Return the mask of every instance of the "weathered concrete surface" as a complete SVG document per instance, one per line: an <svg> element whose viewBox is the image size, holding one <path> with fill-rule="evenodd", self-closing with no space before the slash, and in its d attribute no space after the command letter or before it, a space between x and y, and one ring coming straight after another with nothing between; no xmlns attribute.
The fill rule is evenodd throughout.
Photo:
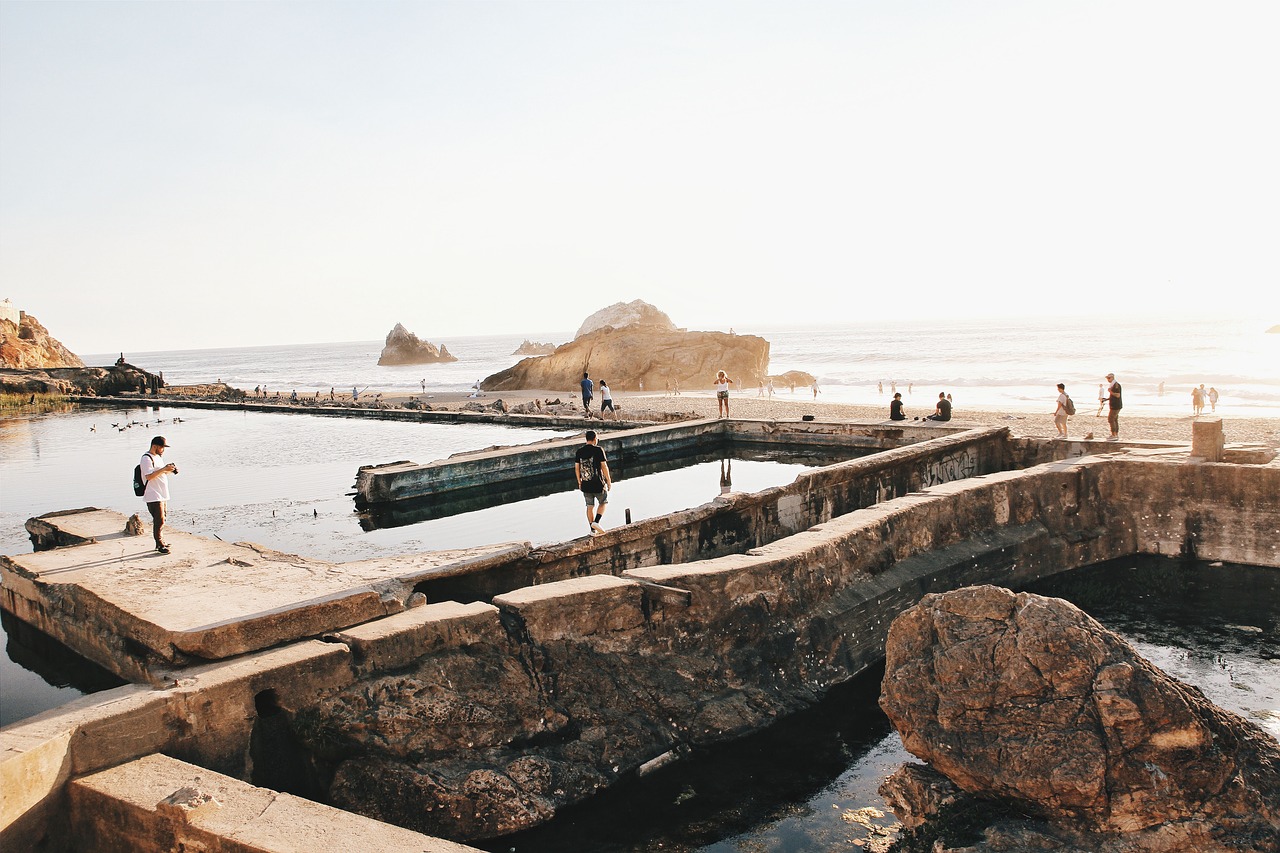
<svg viewBox="0 0 1280 853"><path fill-rule="evenodd" d="M3 608L126 679L149 680L159 667L181 665L196 660L215 660L332 631L402 610L415 585L437 572L478 570L528 553L527 543L498 545L338 564L274 551L247 543L228 543L170 531L171 554L156 554L149 537L121 534L126 519L117 513L93 509L80 514L42 517L34 526L42 531L56 527L63 539L82 542L74 547L0 557Z"/></svg>
<svg viewBox="0 0 1280 853"><path fill-rule="evenodd" d="M478 853L474 848L424 835L290 795L265 789L161 755L153 755L73 781L69 788L70 816L66 845L72 849L97 853L170 853L181 850L198 850L210 853L307 853L366 850L384 853Z"/></svg>
<svg viewBox="0 0 1280 853"><path fill-rule="evenodd" d="M304 707L325 693L354 680L349 651L344 645L309 641L220 663L184 670L180 679L167 678L164 690L133 684L81 698L0 731L0 850L41 849L58 823L52 816L65 812L65 785L67 780L157 752L198 762L208 768L240 777L249 775L251 735L257 723L256 698L269 690L288 707Z"/></svg>
<svg viewBox="0 0 1280 853"><path fill-rule="evenodd" d="M987 585L927 596L892 622L886 646L886 667L881 704L909 750L970 793L1016 801L1028 812L1081 833L1124 834L1129 849L1169 853L1190 849L1209 851L1272 850L1280 847L1280 744L1253 723L1213 705L1198 691L1168 676L1138 655L1130 645L1068 602Z"/></svg>

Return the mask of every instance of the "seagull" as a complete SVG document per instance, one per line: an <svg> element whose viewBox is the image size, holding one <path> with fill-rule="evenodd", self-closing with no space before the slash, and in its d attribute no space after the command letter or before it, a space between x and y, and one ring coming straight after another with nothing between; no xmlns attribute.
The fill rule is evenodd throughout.
<svg viewBox="0 0 1280 853"><path fill-rule="evenodd" d="M90 427L90 432L96 432L96 424Z"/></svg>

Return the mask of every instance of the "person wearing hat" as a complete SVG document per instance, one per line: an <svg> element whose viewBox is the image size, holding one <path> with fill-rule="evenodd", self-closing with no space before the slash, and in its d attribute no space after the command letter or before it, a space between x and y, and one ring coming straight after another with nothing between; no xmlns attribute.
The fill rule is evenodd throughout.
<svg viewBox="0 0 1280 853"><path fill-rule="evenodd" d="M164 554L170 553L169 547L164 541L162 534L167 511L167 503L169 499L168 482L168 474L178 474L178 468L172 463L161 466L159 464L168 445L164 436L155 436L151 441L150 450L143 455L140 464L143 482L147 485L143 496L153 520L153 534L157 552Z"/></svg>
<svg viewBox="0 0 1280 853"><path fill-rule="evenodd" d="M1109 410L1108 415L1108 422L1110 430L1108 441L1119 441L1119 426L1118 421L1119 413L1123 406L1120 383L1116 382L1114 373L1106 374Z"/></svg>

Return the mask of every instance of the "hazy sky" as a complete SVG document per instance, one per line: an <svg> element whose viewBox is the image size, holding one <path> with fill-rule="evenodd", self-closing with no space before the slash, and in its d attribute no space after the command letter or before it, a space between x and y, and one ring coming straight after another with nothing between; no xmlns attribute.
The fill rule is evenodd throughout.
<svg viewBox="0 0 1280 853"><path fill-rule="evenodd" d="M5 2L0 3L0 290L78 353L379 339L398 321L433 342L467 334L572 332L591 311L641 297L693 329L1006 315L1256 310L1266 323L1280 322L1280 3L1273 2L663 2Z"/></svg>

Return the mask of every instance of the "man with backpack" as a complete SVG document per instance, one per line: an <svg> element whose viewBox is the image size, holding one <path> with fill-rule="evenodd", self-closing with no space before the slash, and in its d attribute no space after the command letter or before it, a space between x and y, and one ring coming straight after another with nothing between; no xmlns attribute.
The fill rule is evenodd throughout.
<svg viewBox="0 0 1280 853"><path fill-rule="evenodd" d="M1057 383L1058 392L1057 403L1054 415L1054 422L1058 434L1056 438L1064 440L1068 438L1067 423L1069 416L1075 414L1075 408L1073 402L1066 392L1064 383Z"/></svg>
<svg viewBox="0 0 1280 853"><path fill-rule="evenodd" d="M161 554L170 554L170 549L164 540L162 534L167 512L167 503L169 499L168 482L168 474L178 474L177 466L171 463L160 466L165 449L169 446L163 436L155 436L151 441L150 450L144 454L140 462L141 481L145 486L143 496L153 520L153 534L157 552Z"/></svg>

